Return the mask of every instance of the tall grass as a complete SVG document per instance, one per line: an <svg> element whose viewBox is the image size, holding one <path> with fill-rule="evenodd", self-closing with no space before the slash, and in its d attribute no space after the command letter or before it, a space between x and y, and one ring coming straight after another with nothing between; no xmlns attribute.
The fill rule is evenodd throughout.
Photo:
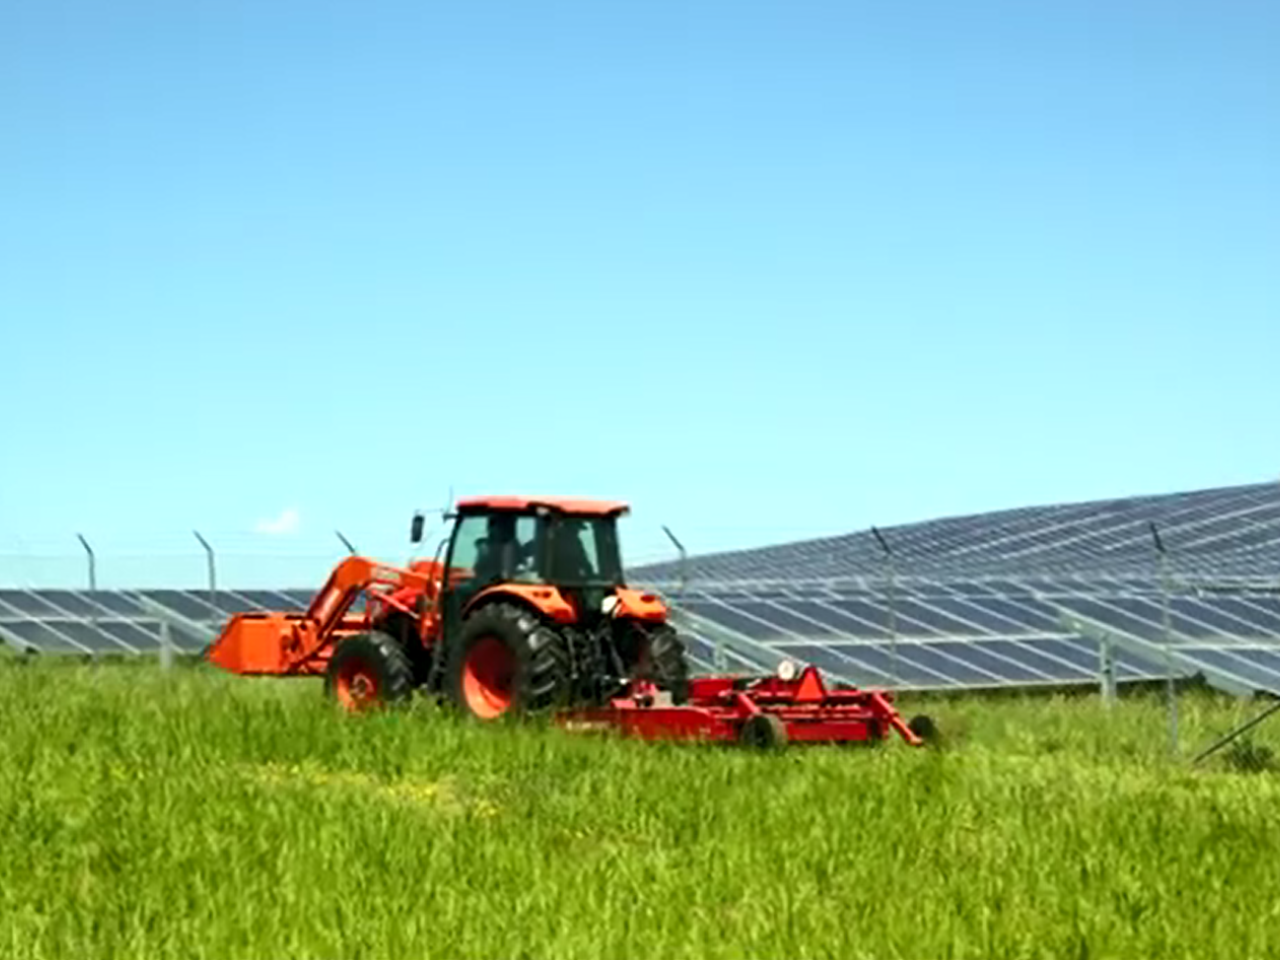
<svg viewBox="0 0 1280 960"><path fill-rule="evenodd" d="M1160 700L1125 700L1107 713L1094 698L968 698L928 706L954 738L945 750L813 748L766 756L717 747L625 742L534 726L477 727L421 704L394 714L348 719L323 702L315 681L246 680L203 670L21 664L0 662L0 953L7 957L843 957L1265 956L1280 953L1280 836L1275 817L1280 790L1272 774L1237 772L1221 761L1196 770L1168 761ZM1196 694L1181 704L1184 740L1201 743L1245 715L1248 705Z"/></svg>

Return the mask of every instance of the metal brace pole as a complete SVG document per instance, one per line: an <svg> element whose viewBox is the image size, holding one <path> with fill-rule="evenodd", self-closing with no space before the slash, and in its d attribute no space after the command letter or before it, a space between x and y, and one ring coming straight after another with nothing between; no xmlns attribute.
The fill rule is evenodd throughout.
<svg viewBox="0 0 1280 960"><path fill-rule="evenodd" d="M1265 720L1280 710L1280 700L1276 701L1263 712L1217 740L1193 758L1193 764L1199 763Z"/></svg>
<svg viewBox="0 0 1280 960"><path fill-rule="evenodd" d="M688 585L688 553L683 544L666 524L660 527L675 547L679 555L679 579L677 591L677 601L683 601ZM723 646L723 641L717 633L714 639L713 668L721 674L728 670L727 660Z"/></svg>
<svg viewBox="0 0 1280 960"><path fill-rule="evenodd" d="M96 560L95 553L85 537L78 532L76 535L83 547L87 555L88 563L88 575L89 591L97 591L96 566Z"/></svg>
<svg viewBox="0 0 1280 960"><path fill-rule="evenodd" d="M1114 648L1110 634L1104 634L1099 645L1100 657L1100 686L1103 703L1105 708L1110 709L1115 701L1116 693L1116 677Z"/></svg>
<svg viewBox="0 0 1280 960"><path fill-rule="evenodd" d="M357 555L357 550L351 542L341 531L335 530L336 535L352 556Z"/></svg>
<svg viewBox="0 0 1280 960"><path fill-rule="evenodd" d="M171 668L173 661L173 648L170 624L166 621L161 619L160 626L160 641L159 660L161 668L166 671Z"/></svg>
<svg viewBox="0 0 1280 960"><path fill-rule="evenodd" d="M680 558L679 565L679 586L678 597L683 598L688 582L688 556L687 551L681 542L674 534L668 526L662 525L661 529L676 548Z"/></svg>
<svg viewBox="0 0 1280 960"><path fill-rule="evenodd" d="M883 552L887 571L886 582L886 591L890 656L890 674L891 688L895 690L900 686L900 676L898 650L898 629L896 607L896 564L893 552L877 527L873 526L871 529Z"/></svg>

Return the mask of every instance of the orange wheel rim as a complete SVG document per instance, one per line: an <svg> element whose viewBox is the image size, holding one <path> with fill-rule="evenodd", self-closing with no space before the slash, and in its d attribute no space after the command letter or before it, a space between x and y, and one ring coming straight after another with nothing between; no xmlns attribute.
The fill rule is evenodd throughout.
<svg viewBox="0 0 1280 960"><path fill-rule="evenodd" d="M354 712L366 710L377 702L379 689L376 673L366 664L356 659L342 665L336 677L335 690L338 701L347 709Z"/></svg>
<svg viewBox="0 0 1280 960"><path fill-rule="evenodd" d="M463 665L462 678L463 698L471 713L483 719L493 719L503 714L509 709L513 699L513 681L515 673L515 659L509 648L497 637L485 636L473 645L467 655Z"/></svg>

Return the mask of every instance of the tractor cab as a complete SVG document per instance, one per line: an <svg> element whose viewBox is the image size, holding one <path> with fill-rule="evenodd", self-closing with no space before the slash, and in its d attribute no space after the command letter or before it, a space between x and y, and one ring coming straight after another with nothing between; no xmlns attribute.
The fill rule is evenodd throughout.
<svg viewBox="0 0 1280 960"><path fill-rule="evenodd" d="M513 705L535 706L552 699L592 699L607 695L638 675L659 675L682 691L686 673L682 648L667 622L667 608L656 595L626 588L616 522L629 511L626 503L560 498L481 497L461 500L452 515L453 525L446 543L432 619L433 672L445 690L477 716L497 715ZM421 540L421 525L415 517L412 539Z"/></svg>
<svg viewBox="0 0 1280 960"><path fill-rule="evenodd" d="M496 587L513 590L526 601L552 599L549 588L574 607L577 619L597 613L606 598L625 585L616 520L628 512L625 503L503 497L466 499L458 504L444 559L444 569L448 571L441 612L444 628L455 626L472 602Z"/></svg>
<svg viewBox="0 0 1280 960"><path fill-rule="evenodd" d="M617 518L627 512L624 504L522 500L497 498L466 500L459 504L445 563L454 593L473 594L495 584L554 586L566 590L612 591L622 586L622 555L618 543Z"/></svg>

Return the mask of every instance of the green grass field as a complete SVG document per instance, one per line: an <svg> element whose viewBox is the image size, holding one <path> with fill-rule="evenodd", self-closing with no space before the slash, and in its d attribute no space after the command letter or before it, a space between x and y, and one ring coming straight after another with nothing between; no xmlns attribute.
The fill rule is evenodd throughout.
<svg viewBox="0 0 1280 960"><path fill-rule="evenodd" d="M317 681L246 680L199 669L4 663L0 665L0 952L5 957L273 958L442 957L1242 957L1280 954L1280 836L1276 774L1242 772L1224 760L1194 770L1167 760L1164 713L1159 698L1128 698L1106 713L1095 697L966 698L926 705L954 737L945 750L913 751L896 742L877 748L797 748L778 756L710 746L650 745L529 727L479 729L422 704L392 715L347 718L322 701ZM1181 702L1187 749L1223 731L1258 706L1194 693ZM1279 727L1260 729L1259 741L1274 744Z"/></svg>

